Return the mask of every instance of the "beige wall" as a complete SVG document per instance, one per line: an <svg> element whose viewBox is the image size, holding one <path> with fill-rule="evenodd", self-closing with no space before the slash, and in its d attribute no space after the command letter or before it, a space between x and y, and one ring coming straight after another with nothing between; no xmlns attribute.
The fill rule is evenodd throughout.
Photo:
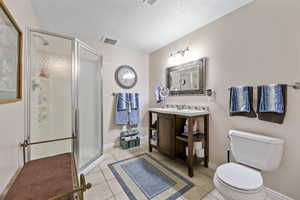
<svg viewBox="0 0 300 200"><path fill-rule="evenodd" d="M115 103L114 98L112 95L113 92L136 92L140 94L140 121L139 128L142 136L145 136L147 134L148 118L147 112L149 99L149 55L135 51L122 48L115 47L110 45L102 44L98 41L96 42L89 42L89 44L103 56L103 122L104 128L103 126L104 147L108 147L114 144L119 144L119 139L120 131L122 127L115 125ZM114 75L115 71L120 65L129 65L135 68L138 76L138 81L135 87L129 90L125 90L119 87L115 81Z"/></svg>
<svg viewBox="0 0 300 200"><path fill-rule="evenodd" d="M192 57L208 57L208 88L214 88L217 94L216 99L212 101L206 97L197 96L189 97L169 97L167 102L178 103L209 104L211 109L211 122L210 126L211 134L210 147L211 163L220 164L226 162L225 141L229 129L239 129L285 139L285 150L282 165L276 172L263 173L265 185L295 199L300 199L299 181L300 177L299 134L300 90L288 89L288 110L285 123L281 125L265 122L259 120L239 117L229 117L228 110L228 104L229 94L227 88L236 85L255 85L267 83L293 83L300 80L300 28L299 24L300 14L300 0L257 0L256 1L200 29L169 45L154 52L150 56L150 105L154 106L153 90L165 76L163 72L168 64L168 56L170 52L190 46Z"/></svg>
<svg viewBox="0 0 300 200"><path fill-rule="evenodd" d="M1 129L0 152L0 194L6 185L13 176L19 167L22 163L22 155L20 150L18 146L24 139L24 101L20 102L0 105L0 125ZM38 22L33 13L30 1L22 0L7 0L4 1L10 10L15 19L24 32L25 25L31 25L38 26Z"/></svg>

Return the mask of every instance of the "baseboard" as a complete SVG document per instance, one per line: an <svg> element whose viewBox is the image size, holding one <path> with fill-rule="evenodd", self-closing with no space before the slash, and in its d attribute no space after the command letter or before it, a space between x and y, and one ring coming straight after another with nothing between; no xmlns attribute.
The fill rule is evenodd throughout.
<svg viewBox="0 0 300 200"><path fill-rule="evenodd" d="M86 175L87 174L93 169L103 160L104 156L103 155L100 157L92 163L86 168L82 171L79 173L82 173Z"/></svg>
<svg viewBox="0 0 300 200"><path fill-rule="evenodd" d="M4 200L5 197L7 193L12 186L16 179L19 174L20 174L22 167L18 168L17 170L8 183L3 190L1 194L0 192L0 200Z"/></svg>
<svg viewBox="0 0 300 200"><path fill-rule="evenodd" d="M272 200L295 200L285 195L271 189L267 187L265 187L265 190L267 194L267 198L271 199Z"/></svg>
<svg viewBox="0 0 300 200"><path fill-rule="evenodd" d="M215 171L217 169L218 165L214 163L209 162L208 165L209 168Z"/></svg>
<svg viewBox="0 0 300 200"><path fill-rule="evenodd" d="M267 187L265 187L265 190L267 195L267 199L274 200L295 200L285 195L271 189ZM209 163L209 168L215 171L217 169L218 165L214 163L210 162Z"/></svg>
<svg viewBox="0 0 300 200"><path fill-rule="evenodd" d="M104 152L109 149L114 148L116 146L115 143L105 143L107 144L103 144L103 148Z"/></svg>

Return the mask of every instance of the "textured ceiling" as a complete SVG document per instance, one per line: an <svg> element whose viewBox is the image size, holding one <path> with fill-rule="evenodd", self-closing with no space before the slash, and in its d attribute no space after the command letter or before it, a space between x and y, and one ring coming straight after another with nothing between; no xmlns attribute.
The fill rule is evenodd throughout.
<svg viewBox="0 0 300 200"><path fill-rule="evenodd" d="M62 33L77 37L82 40L99 40L103 35L118 40L117 46L138 50L148 53L160 48L177 39L199 28L254 0L159 0L152 6L142 3L142 0L32 0L34 9L43 27L49 31Z"/></svg>

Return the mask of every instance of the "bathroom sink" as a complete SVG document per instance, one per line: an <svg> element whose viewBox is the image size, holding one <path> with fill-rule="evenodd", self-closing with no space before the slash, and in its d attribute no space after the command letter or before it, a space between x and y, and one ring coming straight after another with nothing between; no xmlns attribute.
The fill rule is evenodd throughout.
<svg viewBox="0 0 300 200"><path fill-rule="evenodd" d="M150 108L149 111L151 111L161 113L171 114L187 116L193 116L204 115L209 114L209 111L207 110L201 110L189 109L185 109L169 108Z"/></svg>

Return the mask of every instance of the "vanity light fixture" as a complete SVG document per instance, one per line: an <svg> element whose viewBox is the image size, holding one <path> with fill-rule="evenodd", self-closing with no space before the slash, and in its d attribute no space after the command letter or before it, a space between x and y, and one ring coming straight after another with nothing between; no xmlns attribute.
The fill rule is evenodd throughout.
<svg viewBox="0 0 300 200"><path fill-rule="evenodd" d="M184 57L186 52L190 50L190 48L188 47L184 48L186 49L179 50L175 52L171 52L170 54L170 58L171 57L178 55L182 55L180 56Z"/></svg>

